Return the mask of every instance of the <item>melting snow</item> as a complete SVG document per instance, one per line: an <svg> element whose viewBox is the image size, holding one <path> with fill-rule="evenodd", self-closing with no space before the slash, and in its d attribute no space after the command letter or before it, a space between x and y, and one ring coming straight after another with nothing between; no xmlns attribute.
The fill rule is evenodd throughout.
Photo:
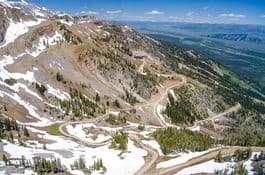
<svg viewBox="0 0 265 175"><path fill-rule="evenodd" d="M0 92L0 96L2 97L6 96L12 99L18 103L19 104L25 107L28 111L30 115L36 118L41 121L39 121L34 123L23 123L27 125L37 126L41 127L42 126L47 126L52 124L52 123L49 119L38 116L40 115L36 112L37 108L36 107L30 104L22 99L21 98L18 94L15 93L11 94L1 91Z"/></svg>
<svg viewBox="0 0 265 175"><path fill-rule="evenodd" d="M36 57L41 53L49 46L55 45L63 41L63 38L61 34L56 31L54 35L51 37L41 37L39 40L39 42L37 46L36 45L36 50L31 52L27 50L26 52L30 55L34 57Z"/></svg>
<svg viewBox="0 0 265 175"><path fill-rule="evenodd" d="M102 157L103 163L107 170L106 174L114 175L134 174L140 167L144 165L144 160L143 156L147 155L146 151L136 147L132 141L128 139L128 152L121 154L120 150L109 149L109 145L107 145L95 148L91 148L82 146L70 140L66 140L62 137L57 136L53 136L44 131L42 131L29 127L28 129L32 131L37 133L40 137L54 141L56 143L46 144L47 150L42 150L42 144L37 143L37 145L33 147L21 147L16 144L8 143L10 142L4 141L4 150L12 156L10 157L21 157L23 154L28 159L32 158L36 153L41 153L52 154L55 158L60 158L63 165L73 174L78 174L82 172L76 171L72 171L70 167L79 157L84 157L85 163L88 168L94 161ZM65 157L62 153L56 152L56 149L64 150L71 153L71 156Z"/></svg>
<svg viewBox="0 0 265 175"><path fill-rule="evenodd" d="M43 21L45 20L41 19L37 19L37 21L29 21L19 22L15 22L11 19L9 19L9 27L7 29L5 37L5 43L1 46L0 47L4 47L13 42L20 36L28 32L29 28L29 27L33 26L38 25Z"/></svg>
<svg viewBox="0 0 265 175"><path fill-rule="evenodd" d="M193 166L186 168L177 173L176 175L186 175L201 173L213 173L217 170L222 170L227 169L229 170L228 174L230 174L234 168L234 166L237 164L234 162L230 162L218 163L213 160L210 160L210 161Z"/></svg>
<svg viewBox="0 0 265 175"><path fill-rule="evenodd" d="M56 97L61 100L66 100L70 98L69 94L60 90L61 89L57 89L48 84L47 85L47 93L50 94L54 95Z"/></svg>
<svg viewBox="0 0 265 175"><path fill-rule="evenodd" d="M254 156L255 154L259 155L259 152L253 152L251 158L247 161L244 163L244 165L248 172L248 175L253 175L256 173L253 171L253 167L251 165L253 162Z"/></svg>
<svg viewBox="0 0 265 175"><path fill-rule="evenodd" d="M94 140L91 138L93 138L93 134L87 133L83 130L86 128L88 128L92 126L89 124L78 124L74 126L72 125L67 125L66 128L68 133L85 141L92 143L100 143L108 140L111 139L111 136L105 136L101 134L97 136L98 137Z"/></svg>
<svg viewBox="0 0 265 175"><path fill-rule="evenodd" d="M59 19L61 20L57 20L64 24L71 26L74 24L72 21L67 21L64 19Z"/></svg>
<svg viewBox="0 0 265 175"><path fill-rule="evenodd" d="M162 162L158 164L157 163L157 168L165 168L180 164L184 163L193 158L200 156L216 149L218 148L212 148L214 149L205 150L207 151L197 152L181 153L179 153L178 157L171 159L167 161Z"/></svg>
<svg viewBox="0 0 265 175"><path fill-rule="evenodd" d="M147 140L149 141L145 140L142 140L142 144L143 143L152 147L156 150L157 150L157 151L161 157L162 156L164 155L160 147L160 146L157 141L153 140Z"/></svg>

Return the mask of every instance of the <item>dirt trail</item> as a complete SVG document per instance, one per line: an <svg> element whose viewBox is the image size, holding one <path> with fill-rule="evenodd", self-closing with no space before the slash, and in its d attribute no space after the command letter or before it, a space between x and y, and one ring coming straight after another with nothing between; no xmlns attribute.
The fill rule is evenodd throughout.
<svg viewBox="0 0 265 175"><path fill-rule="evenodd" d="M144 103L138 104L134 106L124 108L120 109L109 109L109 111L118 111L116 112L127 111L143 107L153 107L153 114L158 120L161 126L164 127L173 126L160 118L157 112L158 105L166 98L168 94L170 89L180 87L184 85L187 81L185 76L179 75L161 75L159 76L171 77L176 76L181 78L181 81L165 87L159 95L152 98L148 101ZM217 151L212 151L203 155L190 160L182 164L181 164L167 168L160 169L156 169L151 172L151 174L173 174L187 167L194 165L213 159L217 154L220 150L215 150ZM138 134L131 134L130 132L129 137L140 145L140 147L148 152L148 159L145 163L135 174L137 175L146 174L150 174L151 170L159 156L156 150L155 150L150 146L143 144ZM84 121L80 122L69 122L65 123L60 126L59 130L63 135L72 139L81 144L91 147L96 147L105 145L110 143L111 140L106 141L101 143L89 143L64 131L64 126L71 124L77 124L84 123ZM198 123L204 121L209 120L213 121L229 113L237 111L242 107L238 104L230 108L225 111L214 116L201 121L196 122L193 127L198 125ZM229 154L233 153L236 149L240 148L245 149L241 147L230 147L221 149L223 154ZM96 118L85 121L85 123L94 123L98 121L107 116L110 112L106 112L106 114ZM265 152L265 148L263 148Z"/></svg>
<svg viewBox="0 0 265 175"><path fill-rule="evenodd" d="M241 106L238 102L236 105L231 107L232 108L227 109L223 112L220 113L213 116L208 117L202 120L200 120L196 121L192 127L189 127L189 129L191 129L197 127L199 124L200 123L207 121L211 121L212 125L213 123L214 128L216 128L215 120L216 120L224 116L233 112L237 112L240 108L241 110Z"/></svg>
<svg viewBox="0 0 265 175"><path fill-rule="evenodd" d="M80 144L90 147L97 147L109 144L111 141L112 140L103 141L105 142L95 143L87 142L78 137L72 135L66 132L64 129L67 125L81 124L84 123L93 123L98 121L105 117L105 116L109 114L108 111L107 113L99 117L91 119L89 119L84 122L85 121L72 122L68 122L61 124L59 128L59 132L64 136L68 138L70 138L74 141Z"/></svg>
<svg viewBox="0 0 265 175"><path fill-rule="evenodd" d="M150 158L148 161L146 161L144 165L135 173L133 174L137 175L141 175L144 174L153 166L155 162L158 158L159 156L156 150L155 150L151 147L148 145L146 145L142 143L140 138L135 134L129 134L129 137L136 141L143 149L147 151Z"/></svg>
<svg viewBox="0 0 265 175"><path fill-rule="evenodd" d="M223 148L216 150L212 151L205 154L189 160L187 162L170 167L166 168L161 168L154 171L156 172L152 172L152 174L167 175L175 174L185 168L199 164L213 159L215 158L219 151L221 151L222 154L225 155L233 154L237 149L247 149L250 147L244 147L234 146L232 147ZM254 151L265 151L265 148L263 147L252 147L250 148Z"/></svg>
<svg viewBox="0 0 265 175"><path fill-rule="evenodd" d="M161 125L162 126L167 128L168 124L161 120L159 116L156 111L158 104L165 98L166 98L168 93L170 89L174 88L179 87L186 83L186 79L183 75L162 75L164 76L169 77L178 76L176 77L181 77L182 81L175 83L174 84L167 87L163 91L160 95L151 99L147 102L146 103L138 104L134 106L120 109L109 109L109 111L126 111L139 108L142 107L153 106L153 112L154 116L156 116ZM86 123L94 123L100 120L105 117L109 114L108 110L105 114L99 117L93 119L89 119L85 121L69 122L64 123L60 125L59 130L62 135L66 137L70 138L80 144L85 145L89 147L96 147L105 145L110 143L112 141L110 140L99 143L90 143L83 140L66 132L64 129L67 125ZM159 156L157 152L150 146L143 144L137 134L129 134L129 137L137 142L141 147L143 149L147 151L150 158L135 174L139 175L144 174L152 167Z"/></svg>
<svg viewBox="0 0 265 175"><path fill-rule="evenodd" d="M158 113L157 112L158 105L159 105L161 101L163 101L164 98L166 98L169 92L169 90L183 86L187 82L186 77L185 77L181 75L180 78L181 76L182 81L174 84L166 88L157 101L153 103L154 107L153 108L153 113L159 120L161 126L164 127L171 126L171 125L167 123L163 120L161 120ZM173 76L171 75L162 75L168 77Z"/></svg>

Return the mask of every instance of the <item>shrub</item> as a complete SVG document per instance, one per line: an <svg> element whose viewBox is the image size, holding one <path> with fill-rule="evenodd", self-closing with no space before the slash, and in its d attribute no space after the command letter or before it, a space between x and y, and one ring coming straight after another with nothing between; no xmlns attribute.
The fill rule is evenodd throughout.
<svg viewBox="0 0 265 175"><path fill-rule="evenodd" d="M15 79L11 78L7 79L5 79L4 82L9 85L12 86L17 82Z"/></svg>

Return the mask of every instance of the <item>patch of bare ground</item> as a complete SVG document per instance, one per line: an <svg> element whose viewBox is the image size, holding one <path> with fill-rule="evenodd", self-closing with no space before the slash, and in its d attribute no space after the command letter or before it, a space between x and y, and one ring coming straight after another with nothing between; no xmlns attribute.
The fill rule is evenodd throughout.
<svg viewBox="0 0 265 175"><path fill-rule="evenodd" d="M40 143L45 144L49 144L54 143L56 142L51 140L45 139L42 137L43 134L39 132L33 132L29 131L29 138L28 136L27 140L38 141ZM35 127L35 128L41 130L46 131L48 131L43 128L39 128Z"/></svg>
<svg viewBox="0 0 265 175"><path fill-rule="evenodd" d="M6 106L7 111L2 111L2 113L7 115L8 116L9 116L18 121L23 123L25 122L29 122L29 123L33 122L37 122L38 120L30 116L29 116L28 112L23 106L16 103L11 103L3 99L2 98L0 102L5 106Z"/></svg>

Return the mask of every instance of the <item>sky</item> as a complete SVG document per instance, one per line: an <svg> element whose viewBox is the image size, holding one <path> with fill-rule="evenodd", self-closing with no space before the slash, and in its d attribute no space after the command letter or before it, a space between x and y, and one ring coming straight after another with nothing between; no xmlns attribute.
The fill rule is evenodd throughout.
<svg viewBox="0 0 265 175"><path fill-rule="evenodd" d="M92 15L101 19L110 20L148 21L161 21L184 22L209 23L227 23L250 24L261 24L265 25L265 0L28 0L27 2L35 4L39 6L43 6L55 11L62 11L74 15Z"/></svg>

